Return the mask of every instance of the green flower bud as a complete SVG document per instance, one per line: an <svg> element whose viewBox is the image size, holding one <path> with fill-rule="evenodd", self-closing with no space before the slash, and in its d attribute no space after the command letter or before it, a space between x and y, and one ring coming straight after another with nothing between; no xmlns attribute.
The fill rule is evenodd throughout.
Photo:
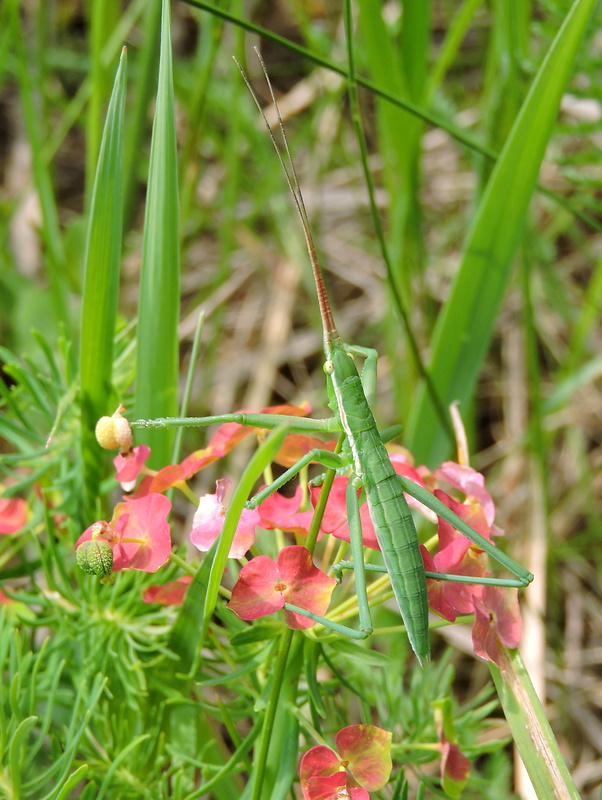
<svg viewBox="0 0 602 800"><path fill-rule="evenodd" d="M76 561L79 567L85 572L89 574L104 576L109 575L111 572L113 561L113 551L110 545L104 540L97 539L84 542L76 549Z"/></svg>

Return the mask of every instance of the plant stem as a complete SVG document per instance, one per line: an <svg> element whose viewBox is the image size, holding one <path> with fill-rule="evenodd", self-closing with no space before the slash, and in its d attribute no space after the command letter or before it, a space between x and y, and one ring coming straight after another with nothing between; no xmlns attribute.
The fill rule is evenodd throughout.
<svg viewBox="0 0 602 800"><path fill-rule="evenodd" d="M580 800L580 796L574 784L549 723L542 705L533 687L518 650L504 650L505 657L502 663L497 665L490 662L490 669L507 720L512 732L515 744L540 800Z"/></svg>
<svg viewBox="0 0 602 800"><path fill-rule="evenodd" d="M273 727L278 706L278 702L294 631L286 627L282 634L281 644L276 662L270 696L267 707L265 720L262 729L255 770L251 800L260 800Z"/></svg>

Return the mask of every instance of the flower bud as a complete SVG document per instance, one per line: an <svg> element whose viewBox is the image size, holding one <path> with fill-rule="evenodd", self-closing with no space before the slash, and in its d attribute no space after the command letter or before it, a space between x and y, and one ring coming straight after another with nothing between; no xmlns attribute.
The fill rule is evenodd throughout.
<svg viewBox="0 0 602 800"><path fill-rule="evenodd" d="M132 430L127 419L121 415L121 411L125 409L121 405L112 417L104 416L100 418L96 426L95 431L96 438L101 447L105 449L120 449L124 451L130 450L133 440Z"/></svg>
<svg viewBox="0 0 602 800"><path fill-rule="evenodd" d="M95 539L84 542L76 549L76 562L81 569L88 574L104 576L111 574L113 559L113 551L110 545L104 540Z"/></svg>
<svg viewBox="0 0 602 800"><path fill-rule="evenodd" d="M98 442L103 449L117 449L119 446L115 432L115 422L113 418L114 417L104 416L98 420L95 430L95 435Z"/></svg>
<svg viewBox="0 0 602 800"><path fill-rule="evenodd" d="M119 414L114 416L114 430L116 439L121 450L126 451L130 450L133 440L132 431L128 420Z"/></svg>

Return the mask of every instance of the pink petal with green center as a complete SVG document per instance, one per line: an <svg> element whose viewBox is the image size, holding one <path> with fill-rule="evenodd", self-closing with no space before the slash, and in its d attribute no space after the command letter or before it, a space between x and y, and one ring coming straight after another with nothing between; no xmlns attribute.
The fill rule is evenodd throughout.
<svg viewBox="0 0 602 800"><path fill-rule="evenodd" d="M389 779L392 768L392 763L390 754L392 734L375 726L359 724L346 727L338 732L335 738L336 745L341 761L351 773L359 785L369 791L375 791L383 787Z"/></svg>
<svg viewBox="0 0 602 800"><path fill-rule="evenodd" d="M300 782L305 800L339 800L339 798L351 798L355 800L369 800L368 792L357 786L355 781L343 768L337 755L329 748L321 744L312 748L304 754L300 766ZM346 789L346 795L341 791Z"/></svg>
<svg viewBox="0 0 602 800"><path fill-rule="evenodd" d="M162 585L151 586L142 592L142 600L147 603L154 603L166 606L178 606L183 603L186 591L193 578L190 574L166 583Z"/></svg>
<svg viewBox="0 0 602 800"><path fill-rule="evenodd" d="M135 569L147 572L155 572L168 561L171 551L170 525L165 519L171 508L171 502L163 495L154 493L139 499L130 499L116 506L111 524L112 528L121 536L114 549L113 572L125 569ZM137 540L129 543L127 539Z"/></svg>
<svg viewBox="0 0 602 800"><path fill-rule="evenodd" d="M504 588L492 586L484 586L481 597L474 600L475 621L473 627L472 636L475 655L500 665L504 664L504 653L502 647L516 648L520 642L522 631L522 623L518 601L518 591L514 588Z"/></svg>
<svg viewBox="0 0 602 800"><path fill-rule="evenodd" d="M112 531L108 522L102 520L94 523L85 530L78 539L74 547L75 551L83 543L92 539L94 533L100 530L105 530L107 535L102 534L102 537L112 545L113 541L110 541ZM115 539L113 543L116 543L117 539Z"/></svg>
<svg viewBox="0 0 602 800"><path fill-rule="evenodd" d="M282 592L275 589L279 582L279 578L275 562L267 556L256 556L241 569L238 580L233 588L231 599L227 606L241 618L245 620L251 620L274 613L282 608L285 601Z"/></svg>
<svg viewBox="0 0 602 800"><path fill-rule="evenodd" d="M21 498L15 497L10 498L0 498L0 534L9 534L16 533L24 527L27 521L27 506L26 501Z"/></svg>
<svg viewBox="0 0 602 800"><path fill-rule="evenodd" d="M279 579L286 587L283 592L285 601L321 616L327 611L336 582L334 578L330 577L317 568L313 563L311 553L305 547L293 545L284 548L279 552L276 563ZM286 610L287 624L294 629L306 629L316 624L313 620L291 611Z"/></svg>
<svg viewBox="0 0 602 800"><path fill-rule="evenodd" d="M303 493L302 487L297 487L294 496L288 499L278 492L272 493L257 509L261 520L259 525L264 528L271 529L276 528L299 535L307 536L313 515L313 511L298 512L302 499Z"/></svg>

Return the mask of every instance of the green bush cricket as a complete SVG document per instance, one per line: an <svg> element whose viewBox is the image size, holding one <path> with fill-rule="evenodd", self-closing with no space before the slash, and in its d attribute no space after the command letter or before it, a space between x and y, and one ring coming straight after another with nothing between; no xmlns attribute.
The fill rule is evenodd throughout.
<svg viewBox="0 0 602 800"><path fill-rule="evenodd" d="M305 432L314 431L343 433L346 440L341 455L314 448L271 484L247 502L247 507L254 508L311 462L317 462L330 469L349 469L351 473L346 495L351 548L353 562L340 562L333 570L353 568L355 572L359 619L359 630L352 629L294 606L286 607L313 619L334 630L356 638L365 638L373 631L366 585L362 538L357 490L363 488L385 567L367 567L372 570L387 572L413 650L420 664L425 667L430 658L428 626L427 578L468 583L522 588L532 581L533 575L477 532L426 489L395 472L384 444L389 437L380 433L371 410L370 399L375 391L377 356L376 350L344 344L337 331L316 252L307 214L278 106L263 60L256 49L277 115L287 161L283 158L262 108L242 68L236 63L266 125L295 203L306 241L316 287L323 329L325 364L329 402L334 415L331 419L321 420L263 414L238 413L196 418L141 420L132 424L141 427L173 427L231 422L270 429L286 424L292 431ZM515 576L511 579L447 575L425 571L416 529L404 491L446 520ZM366 360L360 377L355 363L356 355Z"/></svg>

